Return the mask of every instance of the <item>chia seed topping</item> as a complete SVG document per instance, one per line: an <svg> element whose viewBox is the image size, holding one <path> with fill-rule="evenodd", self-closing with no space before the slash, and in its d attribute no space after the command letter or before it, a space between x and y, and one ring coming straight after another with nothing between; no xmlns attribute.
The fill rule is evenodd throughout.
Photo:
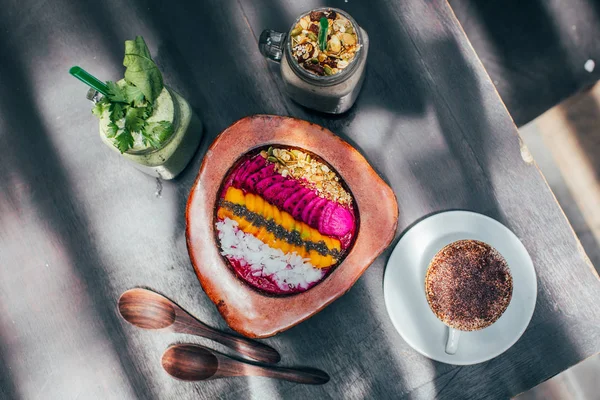
<svg viewBox="0 0 600 400"><path fill-rule="evenodd" d="M330 255L335 258L340 258L340 252L335 249L329 249L323 241L317 243L310 241L306 241L302 239L299 232L294 230L290 232L281 227L271 220L267 220L262 216L253 212L249 211L246 207L223 200L221 200L220 205L230 210L236 215L244 218L257 227L265 227L269 232L273 233L276 238L284 240L291 244L299 246L304 246L308 251L313 250L317 251L320 255Z"/></svg>

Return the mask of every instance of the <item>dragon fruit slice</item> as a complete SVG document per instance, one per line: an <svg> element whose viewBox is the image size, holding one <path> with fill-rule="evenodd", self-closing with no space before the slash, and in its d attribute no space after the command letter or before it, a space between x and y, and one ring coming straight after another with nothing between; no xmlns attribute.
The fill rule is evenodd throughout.
<svg viewBox="0 0 600 400"><path fill-rule="evenodd" d="M281 183L286 179L286 178L276 173L275 174L264 179L260 181L256 184L255 189L257 193L262 195L267 189L276 184Z"/></svg>
<svg viewBox="0 0 600 400"><path fill-rule="evenodd" d="M340 206L337 204L329 201L323 212L319 221L319 229L320 233L331 236L342 237L352 230L354 226L354 218L350 211L345 208Z"/></svg>
<svg viewBox="0 0 600 400"><path fill-rule="evenodd" d="M298 203L292 212L292 216L297 220L301 220L302 213L308 204L310 202L317 196L315 191L310 191L300 199Z"/></svg>
<svg viewBox="0 0 600 400"><path fill-rule="evenodd" d="M250 160L245 160L237 169L234 177L232 180L232 186L237 187L235 188L240 188L243 182L242 176L245 174L250 163Z"/></svg>
<svg viewBox="0 0 600 400"><path fill-rule="evenodd" d="M240 185L243 186L247 178L252 174L259 171L260 169L264 168L267 164L265 160L259 156L253 159L249 160L247 165L243 169L241 165L240 168L243 172L240 174L239 179Z"/></svg>
<svg viewBox="0 0 600 400"><path fill-rule="evenodd" d="M301 218L304 222L309 221L309 217L310 213L315 206L316 205L323 200L323 199L319 197L315 197L311 202L307 204L307 205L302 212ZM317 227L314 228L318 228L318 225Z"/></svg>
<svg viewBox="0 0 600 400"><path fill-rule="evenodd" d="M287 189L285 186L285 182L281 182L275 184L268 188L263 192L263 197L268 201L274 203L274 201L273 201L281 191Z"/></svg>
<svg viewBox="0 0 600 400"><path fill-rule="evenodd" d="M310 190L305 188L301 188L301 189L297 191L287 199L284 203L282 208L286 211L291 214L293 211L295 207L303 196L307 194Z"/></svg>
<svg viewBox="0 0 600 400"><path fill-rule="evenodd" d="M292 187L290 188L286 188L278 192L273 198L267 201L269 201L276 205L278 208L282 209L285 202L288 198L298 191L299 187ZM269 199L266 195L266 191L265 193L265 199Z"/></svg>
<svg viewBox="0 0 600 400"><path fill-rule="evenodd" d="M326 209L328 204L333 203L321 197L320 200L313 208L308 217L308 220L304 220L312 227L319 230L319 223L323 214Z"/></svg>
<svg viewBox="0 0 600 400"><path fill-rule="evenodd" d="M274 164L269 165L264 167L258 171L248 176L245 181L244 185L247 190L254 191L257 184L264 179L274 175L276 173L274 169Z"/></svg>

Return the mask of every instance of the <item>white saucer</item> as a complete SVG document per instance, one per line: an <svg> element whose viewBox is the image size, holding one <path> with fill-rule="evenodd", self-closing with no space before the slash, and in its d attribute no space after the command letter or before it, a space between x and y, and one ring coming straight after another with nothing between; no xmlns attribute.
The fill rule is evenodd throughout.
<svg viewBox="0 0 600 400"><path fill-rule="evenodd" d="M529 323L534 311L537 294L537 284L535 271L530 257L524 246L512 231L495 220L483 215L467 211L449 211L430 216L417 223L404 234L396 246L387 264L384 279L384 296L387 309L393 324L404 340L417 351L429 358L449 364L466 365L480 363L496 357L511 347L522 335ZM475 239L485 242L497 249L507 261L513 278L513 290L512 299L505 313L492 325L482 330L470 332L462 332L458 349L455 355L449 355L444 352L448 329L432 312L426 300L424 288L424 280L429 263L435 254L446 245L460 239Z"/></svg>

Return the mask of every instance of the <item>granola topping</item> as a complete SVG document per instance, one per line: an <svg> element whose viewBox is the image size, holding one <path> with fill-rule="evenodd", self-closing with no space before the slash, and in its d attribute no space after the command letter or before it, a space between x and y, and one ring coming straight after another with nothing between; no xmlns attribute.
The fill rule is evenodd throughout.
<svg viewBox="0 0 600 400"><path fill-rule="evenodd" d="M318 191L320 196L347 206L352 205L352 197L341 185L339 176L326 165L314 158L309 154L296 149L270 148L261 152L262 157L275 164L275 169L283 176L290 176L306 184L310 189L314 189Z"/></svg>

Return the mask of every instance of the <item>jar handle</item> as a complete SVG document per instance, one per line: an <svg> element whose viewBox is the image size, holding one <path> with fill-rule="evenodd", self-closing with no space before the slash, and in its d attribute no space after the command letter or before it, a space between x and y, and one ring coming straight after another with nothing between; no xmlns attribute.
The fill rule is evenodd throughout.
<svg viewBox="0 0 600 400"><path fill-rule="evenodd" d="M279 62L283 55L283 48L287 34L268 29L266 29L261 33L259 40L259 49L262 55L272 60Z"/></svg>
<svg viewBox="0 0 600 400"><path fill-rule="evenodd" d="M86 98L95 104L100 100L100 93L96 90L93 88L89 88L88 92L86 94Z"/></svg>

